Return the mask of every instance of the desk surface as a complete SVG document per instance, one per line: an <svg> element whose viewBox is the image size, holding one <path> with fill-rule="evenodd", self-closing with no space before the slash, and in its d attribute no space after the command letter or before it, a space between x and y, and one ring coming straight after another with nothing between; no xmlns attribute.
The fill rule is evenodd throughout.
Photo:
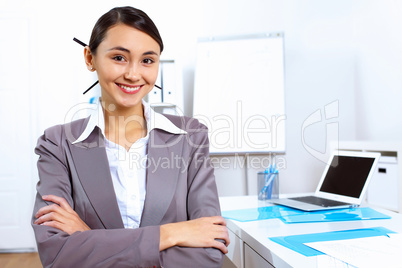
<svg viewBox="0 0 402 268"><path fill-rule="evenodd" d="M402 233L402 214L400 214L379 208L374 208L378 211L392 217L391 219L381 220L363 220L355 221L333 222L308 223L286 224L279 219L262 220L247 222L241 222L233 220L227 220L227 227L241 239L275 267L316 267L317 257L306 257L292 250L271 241L268 237L284 236L293 235L315 233L345 230L375 227L384 227L396 232ZM272 205L268 202L264 201L259 201L256 196L239 196L235 197L220 197L221 211L262 207Z"/></svg>

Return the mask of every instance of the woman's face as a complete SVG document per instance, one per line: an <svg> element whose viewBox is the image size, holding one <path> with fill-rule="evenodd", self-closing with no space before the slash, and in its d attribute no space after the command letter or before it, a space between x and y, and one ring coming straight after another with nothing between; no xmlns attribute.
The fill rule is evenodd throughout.
<svg viewBox="0 0 402 268"><path fill-rule="evenodd" d="M157 42L151 37L145 33L134 28L123 24L119 24L109 29L104 40L100 44L97 49L96 55L92 57L92 61L93 67L97 72L98 77L102 92L102 100L108 105L115 104L117 108L125 108L138 107L141 103L141 99L149 93L154 86L158 74L160 53L160 48Z"/></svg>

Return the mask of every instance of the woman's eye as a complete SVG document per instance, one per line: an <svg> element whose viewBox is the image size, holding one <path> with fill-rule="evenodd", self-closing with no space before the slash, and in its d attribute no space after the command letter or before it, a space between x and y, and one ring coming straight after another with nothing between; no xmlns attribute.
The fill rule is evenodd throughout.
<svg viewBox="0 0 402 268"><path fill-rule="evenodd" d="M155 61L149 58L147 58L143 60L143 63L147 64L151 64Z"/></svg>
<svg viewBox="0 0 402 268"><path fill-rule="evenodd" d="M118 56L114 56L113 59L117 61L124 61L125 60L123 56L117 55Z"/></svg>

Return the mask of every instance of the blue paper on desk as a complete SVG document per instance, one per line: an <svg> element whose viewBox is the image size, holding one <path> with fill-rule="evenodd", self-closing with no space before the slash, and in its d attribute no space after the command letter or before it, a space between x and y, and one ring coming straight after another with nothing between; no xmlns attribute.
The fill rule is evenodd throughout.
<svg viewBox="0 0 402 268"><path fill-rule="evenodd" d="M386 235L390 233L396 233L390 230L383 227L374 227L372 228L358 229L350 230L319 233L299 235L288 236L274 237L268 238L273 241L297 252L307 257L320 255L325 254L321 252L307 246L303 243L317 242L328 241L334 241L338 240L359 238L379 236Z"/></svg>
<svg viewBox="0 0 402 268"><path fill-rule="evenodd" d="M282 206L278 206L269 206L256 208L236 210L226 211L222 211L222 216L225 218L243 222L261 220L271 219L278 218L291 215L297 215L301 213L301 211L287 207Z"/></svg>
<svg viewBox="0 0 402 268"><path fill-rule="evenodd" d="M390 216L383 214L373 209L366 207L361 208L357 208L343 209L322 211L312 212L306 212L298 214L289 215L285 215L280 218L283 222L288 223L296 223L319 222L347 221L360 220L387 219L391 218Z"/></svg>
<svg viewBox="0 0 402 268"><path fill-rule="evenodd" d="M370 208L360 208L342 209L323 211L311 212L307 212L282 206L268 206L264 207L227 211L223 211L222 214L223 218L231 219L243 222L278 218L287 223L296 223L319 222L347 221L356 220L386 219L392 218L389 216L378 212Z"/></svg>

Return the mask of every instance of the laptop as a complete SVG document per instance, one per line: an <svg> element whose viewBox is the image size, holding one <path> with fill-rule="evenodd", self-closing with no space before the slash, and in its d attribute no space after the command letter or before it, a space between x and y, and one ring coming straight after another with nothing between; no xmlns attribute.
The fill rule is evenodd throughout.
<svg viewBox="0 0 402 268"><path fill-rule="evenodd" d="M360 205L363 199L371 178L375 172L376 166L380 157L381 153L366 152L334 151L331 155L314 194L294 197L290 198L281 198L268 200L273 203L305 211L314 211L356 207Z"/></svg>

